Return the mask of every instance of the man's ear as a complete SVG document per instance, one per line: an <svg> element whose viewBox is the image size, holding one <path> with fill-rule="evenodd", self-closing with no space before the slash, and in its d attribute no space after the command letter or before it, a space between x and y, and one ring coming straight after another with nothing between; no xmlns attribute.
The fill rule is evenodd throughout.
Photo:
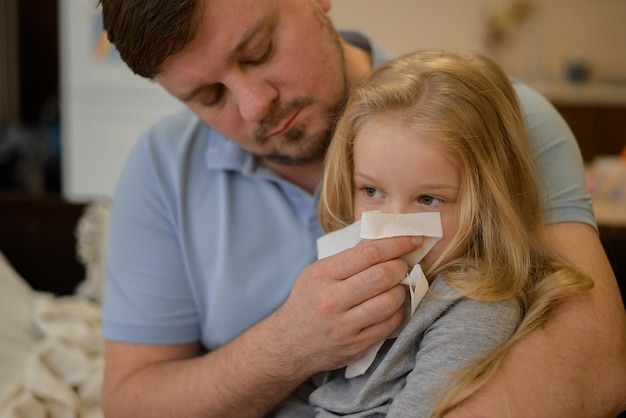
<svg viewBox="0 0 626 418"><path fill-rule="evenodd" d="M331 0L315 0L323 11L327 13L328 13L331 7Z"/></svg>

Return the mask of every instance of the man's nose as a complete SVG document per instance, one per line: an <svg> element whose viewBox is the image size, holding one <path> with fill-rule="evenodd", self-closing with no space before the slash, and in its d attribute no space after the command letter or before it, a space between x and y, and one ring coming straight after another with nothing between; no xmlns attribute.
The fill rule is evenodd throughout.
<svg viewBox="0 0 626 418"><path fill-rule="evenodd" d="M254 75L241 73L240 75L232 80L231 90L233 93L241 116L243 120L253 122L259 122L266 117L273 104L278 98L278 90L268 82Z"/></svg>

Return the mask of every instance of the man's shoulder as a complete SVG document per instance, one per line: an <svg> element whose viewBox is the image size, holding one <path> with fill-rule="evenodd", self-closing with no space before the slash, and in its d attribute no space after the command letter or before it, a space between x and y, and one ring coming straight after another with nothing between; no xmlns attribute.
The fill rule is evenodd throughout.
<svg viewBox="0 0 626 418"><path fill-rule="evenodd" d="M394 55L390 53L378 44L377 44L375 40L366 34L360 31L343 29L339 31L342 38L347 42L371 54L372 64L374 70L395 57Z"/></svg>
<svg viewBox="0 0 626 418"><path fill-rule="evenodd" d="M542 115L546 111L554 107L546 97L523 81L514 77L510 77L511 84L516 93L521 106L525 112L525 116L528 117L528 114L532 111L537 111L537 115Z"/></svg>

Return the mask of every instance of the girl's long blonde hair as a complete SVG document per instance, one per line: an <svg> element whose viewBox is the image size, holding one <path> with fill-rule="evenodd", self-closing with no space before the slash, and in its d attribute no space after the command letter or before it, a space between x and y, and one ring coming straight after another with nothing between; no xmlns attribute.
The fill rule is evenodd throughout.
<svg viewBox="0 0 626 418"><path fill-rule="evenodd" d="M492 60L470 52L448 53L436 51L418 51L390 62L376 71L366 83L353 91L339 120L327 156L321 197L320 220L325 231L330 232L353 222L353 139L371 115L390 114L399 115L409 121L412 127L453 158L461 172L460 203L460 227L448 247L426 274L429 278L441 274L460 295L487 302L518 298L524 310L524 318L508 342L494 352L454 375L440 397L434 416L441 416L482 387L492 376L504 357L516 342L544 324L562 299L593 287L591 279L567 263L551 250L546 242L542 214L542 194L536 178L523 116L514 90L508 78ZM460 252L462 256L446 261L448 255Z"/></svg>

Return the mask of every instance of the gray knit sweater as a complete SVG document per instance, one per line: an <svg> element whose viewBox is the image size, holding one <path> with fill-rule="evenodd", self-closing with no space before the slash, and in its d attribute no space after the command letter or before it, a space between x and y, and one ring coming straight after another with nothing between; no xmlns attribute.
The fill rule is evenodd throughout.
<svg viewBox="0 0 626 418"><path fill-rule="evenodd" d="M424 297L412 318L396 338L387 340L379 352L374 362L364 375L349 379L344 378L344 369L316 376L286 401L270 416L295 418L316 417L399 417L424 418L429 417L436 403L439 391L452 372L460 369L499 347L511 336L521 320L522 312L517 301L511 300L495 303L485 303L466 298L459 298L441 277L431 285L431 292Z"/></svg>

